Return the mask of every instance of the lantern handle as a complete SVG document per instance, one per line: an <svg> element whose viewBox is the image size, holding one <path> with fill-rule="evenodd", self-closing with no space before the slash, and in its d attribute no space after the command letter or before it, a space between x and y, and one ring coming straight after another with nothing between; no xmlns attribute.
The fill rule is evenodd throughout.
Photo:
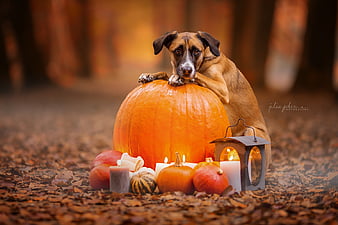
<svg viewBox="0 0 338 225"><path fill-rule="evenodd" d="M227 137L228 131L228 129L234 127L238 126L239 122L241 121L243 122L243 126L247 128L249 128L253 130L254 140L254 142L258 142L257 141L256 135L255 128L251 126L249 126L246 124L244 119L240 118L239 118L236 124L232 125L230 125L226 128L226 132L225 137Z"/></svg>

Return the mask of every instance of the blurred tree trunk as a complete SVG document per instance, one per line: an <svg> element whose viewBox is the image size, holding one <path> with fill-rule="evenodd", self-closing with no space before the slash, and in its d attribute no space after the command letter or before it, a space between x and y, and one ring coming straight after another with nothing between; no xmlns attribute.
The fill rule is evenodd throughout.
<svg viewBox="0 0 338 225"><path fill-rule="evenodd" d="M333 91L333 79L332 79L334 59L335 39L336 20L337 12L337 0L328 0L324 1L318 0L309 0L309 4L307 26L304 43L304 49L299 71L294 88L296 90L302 89L313 90L326 90Z"/></svg>
<svg viewBox="0 0 338 225"><path fill-rule="evenodd" d="M193 27L193 17L194 9L196 9L195 5L197 1L198 0L185 0L184 3L185 4L184 9L184 22L183 20L184 27L184 31L192 31Z"/></svg>
<svg viewBox="0 0 338 225"><path fill-rule="evenodd" d="M338 103L338 12L336 14L336 27L335 48L335 57L334 70L333 74L334 78L333 77L334 82L335 98L337 105ZM338 11L338 6L337 5L337 9Z"/></svg>
<svg viewBox="0 0 338 225"><path fill-rule="evenodd" d="M79 58L76 51L74 42L71 37L71 28L66 10L68 5L66 0L51 0L51 5L49 15L50 29L49 27L50 41L50 59L48 67L49 76L54 82L63 86L69 86L74 84L80 69L79 62Z"/></svg>
<svg viewBox="0 0 338 225"><path fill-rule="evenodd" d="M90 21L90 9L89 0L81 0L82 7L81 10L81 16L82 18L80 32L81 32L82 40L79 44L78 49L79 47L79 52L81 67L82 68L81 75L84 77L90 77L91 75L90 53L90 36L89 32L90 28L89 29Z"/></svg>
<svg viewBox="0 0 338 225"><path fill-rule="evenodd" d="M9 70L9 61L6 52L6 47L5 40L4 36L5 36L4 28L6 24L8 19L8 2L6 1L0 1L0 93L5 93L10 91L11 89L11 82Z"/></svg>
<svg viewBox="0 0 338 225"><path fill-rule="evenodd" d="M77 0L75 1L68 1L66 9L67 11L67 17L69 21L69 27L73 28L69 30L72 38L72 42L74 45L76 56L79 62L79 76L89 78L91 75L90 49L90 14L91 16L90 9L90 0Z"/></svg>
<svg viewBox="0 0 338 225"><path fill-rule="evenodd" d="M46 62L39 51L37 43L34 37L34 29L32 19L31 9L30 5L30 1L8 0L9 4L9 21L16 39L18 47L18 53L22 64L22 68L24 76L24 87L32 87L51 83L47 75L46 70Z"/></svg>
<svg viewBox="0 0 338 225"><path fill-rule="evenodd" d="M272 21L275 5L275 0L259 0L255 1L235 0L234 3L234 8L233 41L232 57L236 64L250 82L260 85L263 85L264 81L264 66L267 55L268 45L268 41L270 36Z"/></svg>
<svg viewBox="0 0 338 225"><path fill-rule="evenodd" d="M308 9L307 0L277 0L274 15L272 29L270 37L268 54L265 65L265 84L267 88L276 91L285 92L289 91L292 87L298 71L302 52L303 50L304 35L306 26L307 15Z"/></svg>
<svg viewBox="0 0 338 225"><path fill-rule="evenodd" d="M252 60L254 60L255 66L256 77L255 81L257 86L263 87L265 82L264 81L265 65L268 53L269 39L271 35L273 18L276 4L276 0L262 0L258 9L258 16L257 20L258 24L255 37L254 48L254 54Z"/></svg>
<svg viewBox="0 0 338 225"><path fill-rule="evenodd" d="M5 45L5 42L3 32L0 35L0 93L5 93L10 91L11 89L11 81L9 71L9 63L7 57Z"/></svg>
<svg viewBox="0 0 338 225"><path fill-rule="evenodd" d="M126 3L125 1L101 1L89 0L89 10L91 11L89 24L89 37L91 41L90 52L91 69L93 77L105 77L110 76L115 73L116 68L120 65L118 48L118 44L121 43L116 34L117 32L117 22L121 15L125 14L123 7Z"/></svg>
<svg viewBox="0 0 338 225"><path fill-rule="evenodd" d="M169 21L165 19L169 17L168 8L166 4L168 4L168 2L164 1L153 0L153 6L155 14L154 13L154 18L153 22L155 29L156 38L160 37L160 35L162 35L167 32L171 32L173 30L166 30L168 26ZM165 71L169 73L169 75L171 74L170 65L170 63L168 63L169 55L166 50L159 55L155 57L161 57L159 64L159 69ZM150 42L149 44L149 48L153 48Z"/></svg>

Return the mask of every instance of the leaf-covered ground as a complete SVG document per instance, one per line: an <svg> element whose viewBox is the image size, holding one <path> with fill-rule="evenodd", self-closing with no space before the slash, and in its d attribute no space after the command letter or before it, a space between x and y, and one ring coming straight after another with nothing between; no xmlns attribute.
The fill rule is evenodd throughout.
<svg viewBox="0 0 338 225"><path fill-rule="evenodd" d="M258 98L272 136L273 146L273 163L268 172L266 179L267 186L264 190L244 192L229 196L207 195L203 193L196 193L192 195L184 195L180 193L170 193L139 196L131 194L119 194L106 191L94 191L88 185L88 175L91 161L100 152L110 148L115 114L124 96L57 89L44 89L15 96L0 96L0 224L223 224L338 224L338 107L330 96L323 94L305 94L281 96L271 94L259 93Z"/></svg>

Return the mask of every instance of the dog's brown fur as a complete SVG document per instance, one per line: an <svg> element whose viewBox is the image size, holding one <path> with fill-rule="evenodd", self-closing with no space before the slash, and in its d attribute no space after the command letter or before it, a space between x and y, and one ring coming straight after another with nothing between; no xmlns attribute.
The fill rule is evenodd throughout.
<svg viewBox="0 0 338 225"><path fill-rule="evenodd" d="M257 136L264 138L270 142L270 137L263 117L259 107L254 93L249 83L233 62L219 51L219 42L210 35L204 32L190 33L191 32L177 33L176 31L166 34L154 41L154 46L155 54L159 53L164 45L169 50L173 72L169 78L165 72L151 73L147 73L141 74L139 81L144 83L156 79L163 79L168 80L171 85L181 85L188 82L194 82L213 91L220 99L224 105L228 115L230 124L235 124L239 118L244 119L247 124L255 128ZM177 70L177 63L174 51L179 46L183 46L188 49L193 46L201 51L199 56L195 61L196 72L188 77L178 75ZM234 136L253 135L252 130L246 128L242 124L231 129ZM267 168L271 160L271 147L269 144L266 148Z"/></svg>

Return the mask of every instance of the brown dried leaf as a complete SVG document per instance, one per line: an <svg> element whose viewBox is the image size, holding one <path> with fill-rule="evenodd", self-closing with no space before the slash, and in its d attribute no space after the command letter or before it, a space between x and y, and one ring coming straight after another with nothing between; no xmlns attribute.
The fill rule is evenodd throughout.
<svg viewBox="0 0 338 225"><path fill-rule="evenodd" d="M81 193L84 192L80 189L74 186L73 187L73 192L77 193Z"/></svg>
<svg viewBox="0 0 338 225"><path fill-rule="evenodd" d="M321 214L325 213L325 210L321 209L311 209L312 212L317 214Z"/></svg>
<svg viewBox="0 0 338 225"><path fill-rule="evenodd" d="M142 202L138 200L132 199L128 200L130 199L126 199L122 201L123 204L129 207L131 207L142 206Z"/></svg>
<svg viewBox="0 0 338 225"><path fill-rule="evenodd" d="M230 201L230 203L236 207L245 208L248 206L231 198L229 199Z"/></svg>
<svg viewBox="0 0 338 225"><path fill-rule="evenodd" d="M72 180L73 178L73 172L69 170L65 170L58 172L58 173L54 178L52 181L52 184L58 186L68 186Z"/></svg>
<svg viewBox="0 0 338 225"><path fill-rule="evenodd" d="M229 185L223 192L221 195L222 196L229 196L235 193L235 191L232 186L233 185Z"/></svg>
<svg viewBox="0 0 338 225"><path fill-rule="evenodd" d="M288 213L284 210L278 210L277 209L276 214L282 217L287 217L288 215Z"/></svg>

